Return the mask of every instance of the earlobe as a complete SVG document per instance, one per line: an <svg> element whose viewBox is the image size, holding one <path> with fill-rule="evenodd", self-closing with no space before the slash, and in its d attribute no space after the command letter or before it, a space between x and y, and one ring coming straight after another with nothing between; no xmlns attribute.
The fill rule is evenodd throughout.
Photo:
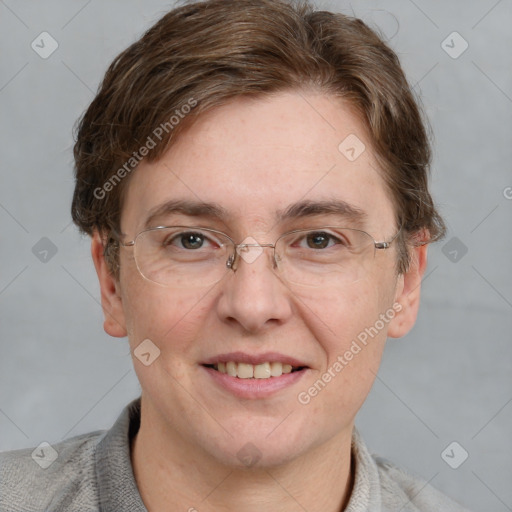
<svg viewBox="0 0 512 512"><path fill-rule="evenodd" d="M110 272L104 257L104 245L101 236L96 230L92 236L91 245L91 253L98 277L101 293L101 302L104 315L104 330L110 335L114 337L125 337L127 333L123 308L122 301L119 291L119 283Z"/></svg>
<svg viewBox="0 0 512 512"><path fill-rule="evenodd" d="M395 298L395 303L400 304L401 308L389 324L388 333L388 337L398 338L403 336L409 332L415 324L418 312L420 301L421 283L427 264L427 244L414 247L411 251L411 258L408 270L403 274L399 276Z"/></svg>

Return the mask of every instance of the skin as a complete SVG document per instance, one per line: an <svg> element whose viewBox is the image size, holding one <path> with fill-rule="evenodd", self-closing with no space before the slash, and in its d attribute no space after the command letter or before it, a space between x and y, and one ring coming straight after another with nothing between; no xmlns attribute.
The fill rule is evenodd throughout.
<svg viewBox="0 0 512 512"><path fill-rule="evenodd" d="M408 273L396 275L396 248L378 252L363 278L339 288L305 290L285 284L273 273L269 248L252 263L241 262L236 272L229 271L216 285L207 289L172 290L143 279L135 267L131 248L121 249L119 280L113 279L104 260L101 238L97 232L92 239L92 254L100 282L106 332L115 337L128 336L132 352L147 337L160 349L160 356L148 367L133 356L134 367L142 388L142 423L132 447L132 462L138 487L148 510L260 511L262 503L271 510L341 511L347 505L353 481L349 447L355 418L375 379L387 336L401 337L413 327L419 304L421 278L426 266L426 246L414 248ZM219 202L230 214L224 221L178 216L156 222L199 225L225 231L238 243L250 235L261 243L273 243L279 235L297 226L276 223L274 212L302 199L341 199L367 212L364 229L377 240L389 240L396 232L394 208L374 159L363 126L347 105L323 93L290 91L262 99L238 99L199 117L157 163L142 162L130 178L121 217L121 228L128 242L141 230L147 214L154 206L174 198ZM199 363L216 354L239 350L254 354L273 350L300 359L311 368L299 382L268 398L242 400L214 385ZM397 302L402 309L307 406L297 401L298 393L308 389L350 346L353 339ZM366 151L352 163L337 149L341 141L353 132L366 144ZM261 458L249 468L236 455L248 442L257 447ZM305 220L305 228L329 224L331 218Z"/></svg>

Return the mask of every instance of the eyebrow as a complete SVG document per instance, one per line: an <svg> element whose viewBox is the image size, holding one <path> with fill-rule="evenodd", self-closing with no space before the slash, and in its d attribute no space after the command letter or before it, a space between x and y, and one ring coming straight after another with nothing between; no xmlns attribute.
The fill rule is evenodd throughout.
<svg viewBox="0 0 512 512"><path fill-rule="evenodd" d="M156 219L167 215L176 214L180 214L193 217L212 217L221 220L225 219L230 216L225 208L216 203L187 200L170 200L150 210L148 217L147 217L144 225L146 229L150 227Z"/></svg>
<svg viewBox="0 0 512 512"><path fill-rule="evenodd" d="M368 215L361 209L342 200L302 200L293 204L282 210L277 210L275 214L276 220L279 222L312 217L322 215L335 216L340 217L353 223L361 226ZM170 200L154 208L150 211L144 225L144 229L149 228L158 218L173 214L179 214L192 217L208 217L223 221L225 221L232 217L226 209L217 203L178 199L176 200Z"/></svg>
<svg viewBox="0 0 512 512"><path fill-rule="evenodd" d="M366 219L367 215L363 210L342 200L319 200L315 201L307 200L303 200L289 206L284 210L279 210L275 213L279 221L285 221L291 219L297 219L311 217L319 215L328 215L340 217L359 225Z"/></svg>

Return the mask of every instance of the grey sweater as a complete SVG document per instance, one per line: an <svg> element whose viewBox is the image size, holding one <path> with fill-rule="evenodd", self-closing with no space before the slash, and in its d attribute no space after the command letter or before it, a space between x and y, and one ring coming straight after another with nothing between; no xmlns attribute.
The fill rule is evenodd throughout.
<svg viewBox="0 0 512 512"><path fill-rule="evenodd" d="M136 433L140 424L140 398L127 405L111 430L94 432L74 437L54 445L49 447L11 451L0 454L0 512L82 512L91 511L114 512L147 512L136 485L130 459L130 440ZM371 456L358 432L354 431L352 446L355 463L355 478L353 491L346 512L462 512L466 510L419 479L398 468L386 460Z"/></svg>

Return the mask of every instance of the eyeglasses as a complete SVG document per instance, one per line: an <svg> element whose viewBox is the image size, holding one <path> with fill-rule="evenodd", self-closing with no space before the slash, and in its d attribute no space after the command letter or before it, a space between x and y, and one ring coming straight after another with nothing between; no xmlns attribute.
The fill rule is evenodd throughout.
<svg viewBox="0 0 512 512"><path fill-rule="evenodd" d="M357 229L326 226L313 229L300 229L287 232L280 236L274 244L260 244L251 238L246 238L243 243L237 244L225 233L209 228L185 226L159 226L141 231L131 242L119 242L121 246L134 248L134 259L140 274L149 281L172 288L190 288L205 287L215 284L230 270L236 271L241 258L249 265L258 258L266 247L273 248L272 270L289 283L312 287L330 287L358 280L366 274L375 257L376 250L387 250L399 234L400 230L388 241L377 242L367 233Z"/></svg>

